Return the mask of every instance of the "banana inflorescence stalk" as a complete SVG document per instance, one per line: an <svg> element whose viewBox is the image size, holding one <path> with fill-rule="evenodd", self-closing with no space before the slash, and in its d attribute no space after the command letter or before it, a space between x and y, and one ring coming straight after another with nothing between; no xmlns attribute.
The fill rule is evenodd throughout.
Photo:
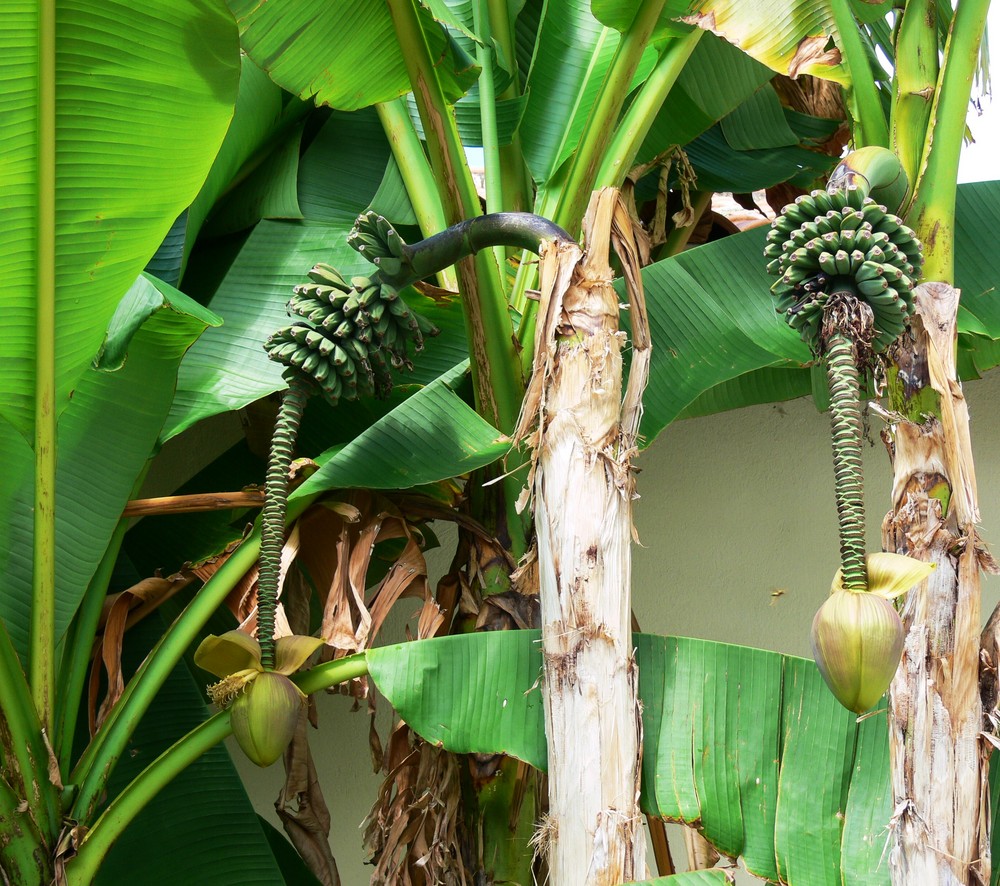
<svg viewBox="0 0 1000 886"><path fill-rule="evenodd" d="M408 350L421 351L425 337L438 334L433 325L410 309L400 292L411 282L450 266L463 257L486 247L511 245L538 251L544 240L570 240L564 231L542 218L523 213L506 213L477 217L410 247L385 219L369 212L359 218L347 242L379 268L372 277L356 276L348 280L333 267L320 263L309 272L310 282L296 287L287 309L297 320L274 333L264 345L270 358L284 365L287 385L276 422L268 464L264 508L262 513L257 604L257 641L237 631L204 640L195 656L200 665L223 679L209 689L211 697L231 710L234 734L247 756L259 765L271 765L288 746L304 695L287 679L323 642L311 637L274 638L291 460L307 398L318 389L332 404L364 395L389 396L393 382L392 369L413 368Z"/></svg>
<svg viewBox="0 0 1000 886"><path fill-rule="evenodd" d="M818 355L826 356L831 393L833 443L843 571L850 587L865 588L863 486L860 452L860 415L858 365L866 366L901 334L912 311L912 293L922 262L920 245L909 228L855 186L831 192L817 191L784 208L770 230L764 255L769 256L768 272L780 278L772 288L778 310Z"/></svg>
<svg viewBox="0 0 1000 886"><path fill-rule="evenodd" d="M767 237L768 272L779 278L772 288L778 311L819 356L826 359L831 401L831 424L842 572L835 583L835 593L863 594L869 590L861 454L862 425L859 377L873 365L876 355L886 349L903 331L913 310L913 292L922 264L921 244L903 222L867 196L871 181L844 161L827 191L814 191L782 209ZM902 627L894 611L884 612L875 600L858 600L848 608L840 599L835 607L822 607L813 626L813 641L818 663L833 693L850 709L863 710L877 699L888 685L902 645ZM898 170L898 161L888 152L871 152L857 159L876 180ZM863 670L879 672L878 686L858 685ZM855 615L872 623L865 640L861 624L846 625ZM887 660L874 666L864 651L865 644ZM832 661L849 647L856 662Z"/></svg>
<svg viewBox="0 0 1000 886"><path fill-rule="evenodd" d="M328 264L317 264L309 273L311 282L296 287L287 308L297 321L275 332L264 345L270 357L286 366L285 377L289 383L275 429L268 472L261 532L260 577L258 585L258 633L264 668L274 667L274 629L289 466L302 411L309 393L317 389L332 403L365 395L388 396L392 388L392 369L412 368L408 346L419 352L424 346L424 337L438 334L432 324L410 309L400 293L408 284L451 265L462 258L490 246L516 246L537 252L543 240L570 240L567 233L544 218L526 213L499 213L470 219L411 246L405 243L387 220L370 211L359 217L347 242L378 268L374 276L346 278Z"/></svg>
<svg viewBox="0 0 1000 886"><path fill-rule="evenodd" d="M312 282L297 286L287 308L299 320L275 332L264 345L270 358L286 366L284 377L289 383L275 424L266 479L265 503L262 515L257 611L257 630L263 668L272 669L275 663L274 634L289 471L296 438L308 396L317 389L332 403L365 395L388 396L392 389L392 369L412 368L408 345L420 352L424 344L424 336L437 334L435 327L410 309L396 287L384 281L381 276L344 278L334 267L318 263L309 273ZM362 240L356 229L350 242L367 257L388 264L388 270L400 270L389 259L405 244L383 218L373 216L370 223L375 233ZM358 219L362 227L369 219Z"/></svg>

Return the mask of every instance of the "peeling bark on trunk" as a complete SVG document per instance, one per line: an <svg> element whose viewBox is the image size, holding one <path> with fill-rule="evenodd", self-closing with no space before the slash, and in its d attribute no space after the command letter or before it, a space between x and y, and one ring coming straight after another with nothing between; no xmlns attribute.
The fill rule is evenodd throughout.
<svg viewBox="0 0 1000 886"><path fill-rule="evenodd" d="M585 222L586 256L572 243L549 243L541 255L541 292L534 372L517 434L534 447L533 490L538 551L544 666L543 688L549 767L549 814L535 839L547 855L552 886L607 886L645 877L645 837L638 804L641 738L636 669L631 640L630 592L633 480L630 464L648 363L648 330L638 282L638 262L622 255L630 288L635 351L628 393L621 403L623 333L618 328L619 305L608 260L610 238L615 234L618 251L634 249L628 214L614 189L595 193Z"/></svg>
<svg viewBox="0 0 1000 886"><path fill-rule="evenodd" d="M966 403L953 368L959 291L943 284L927 283L915 290L917 314L913 322L914 341L904 346L897 358L903 395L902 410L921 422L895 414L887 439L894 468L893 505L883 524L884 548L938 565L928 581L909 593L901 614L907 633L902 661L890 689L889 734L894 813L890 868L894 886L976 886L990 882L988 771L989 744L983 739L983 707L980 695L980 568L993 565L977 538L978 509ZM927 396L931 389L935 395L932 415Z"/></svg>

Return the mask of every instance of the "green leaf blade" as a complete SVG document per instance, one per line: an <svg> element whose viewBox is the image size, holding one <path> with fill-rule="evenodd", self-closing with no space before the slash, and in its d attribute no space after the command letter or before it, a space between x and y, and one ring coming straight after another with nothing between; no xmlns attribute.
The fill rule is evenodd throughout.
<svg viewBox="0 0 1000 886"><path fill-rule="evenodd" d="M510 450L510 439L502 435L456 395L452 389L465 370L461 366L418 391L350 442L323 460L320 469L297 490L293 497L305 496L329 489L342 488L403 489L457 476L485 466L504 456Z"/></svg>
<svg viewBox="0 0 1000 886"><path fill-rule="evenodd" d="M473 645L467 635L436 639L432 648L424 641L372 649L367 652L369 671L379 688L406 722L410 723L428 741L465 753L494 753L502 751L543 770L546 764L541 694L534 686L542 669L538 631L496 631L477 634ZM491 734L478 726L488 720Z"/></svg>
<svg viewBox="0 0 1000 886"><path fill-rule="evenodd" d="M56 84L57 126L56 261L57 412L66 408L73 388L93 357L116 306L203 182L232 114L240 69L236 28L222 0L153 0L138 7L116 0L67 0L59 4ZM24 435L32 428L36 205L34 63L37 37L32 4L17 4L0 29L0 119L0 150L4 158L0 179L5 221L0 231L0 260L5 270L5 334L0 350L6 370L0 377L0 412Z"/></svg>
<svg viewBox="0 0 1000 886"><path fill-rule="evenodd" d="M59 454L56 481L56 572L58 593L55 604L57 639L66 628L103 553L139 473L152 453L173 395L178 364L193 340L216 318L209 312L169 286L140 277L126 299L148 314L144 323L132 336L120 369L111 372L90 367L77 385L74 396L59 421L57 442ZM5 592L0 597L0 613L19 652L26 651L31 597L31 505L33 493L33 460L31 450L12 425L0 426L0 450L6 467L0 475L0 496L11 505L0 513L0 567L5 577Z"/></svg>
<svg viewBox="0 0 1000 886"><path fill-rule="evenodd" d="M885 719L871 717L859 731L853 714L838 706L811 660L710 641L635 634L644 727L642 810L696 827L716 847L741 854L748 869L757 876L798 886L855 882L886 886L886 868L870 868L875 850L870 837L889 827ZM546 759L541 710L537 689L540 661L537 631L511 631L457 636L380 648L367 653L371 675L396 709L420 735L451 750L484 753L504 752L541 768ZM478 685L487 686L486 701L477 700Z"/></svg>

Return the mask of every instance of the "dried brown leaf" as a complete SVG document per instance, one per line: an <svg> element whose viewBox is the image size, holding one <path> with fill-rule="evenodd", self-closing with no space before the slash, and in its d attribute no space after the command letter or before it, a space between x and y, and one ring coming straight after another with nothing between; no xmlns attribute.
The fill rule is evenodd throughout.
<svg viewBox="0 0 1000 886"><path fill-rule="evenodd" d="M443 884L447 886L466 886L469 882L462 856L463 839L458 761L454 756L415 737L404 724L400 724L392 735L386 760L394 763L380 789L378 797L365 823L365 839L373 857L374 871L371 876L371 884Z"/></svg>
<svg viewBox="0 0 1000 886"><path fill-rule="evenodd" d="M306 713L303 709L292 741L284 753L286 780L275 803L275 809L292 843L309 868L324 886L340 886L341 882L335 860L330 849L329 838L331 819L319 782L308 742Z"/></svg>

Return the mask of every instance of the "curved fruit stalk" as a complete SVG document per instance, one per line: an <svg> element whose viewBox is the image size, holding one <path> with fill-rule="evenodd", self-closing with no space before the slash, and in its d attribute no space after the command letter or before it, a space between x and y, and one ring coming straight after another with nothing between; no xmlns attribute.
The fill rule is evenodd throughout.
<svg viewBox="0 0 1000 886"><path fill-rule="evenodd" d="M849 590L867 590L868 586L865 558L865 511L861 445L862 425L859 378L854 353L854 345L850 337L838 331L830 336L826 347L828 381L831 401L831 431L835 479L835 493L840 531L840 555L845 587Z"/></svg>

